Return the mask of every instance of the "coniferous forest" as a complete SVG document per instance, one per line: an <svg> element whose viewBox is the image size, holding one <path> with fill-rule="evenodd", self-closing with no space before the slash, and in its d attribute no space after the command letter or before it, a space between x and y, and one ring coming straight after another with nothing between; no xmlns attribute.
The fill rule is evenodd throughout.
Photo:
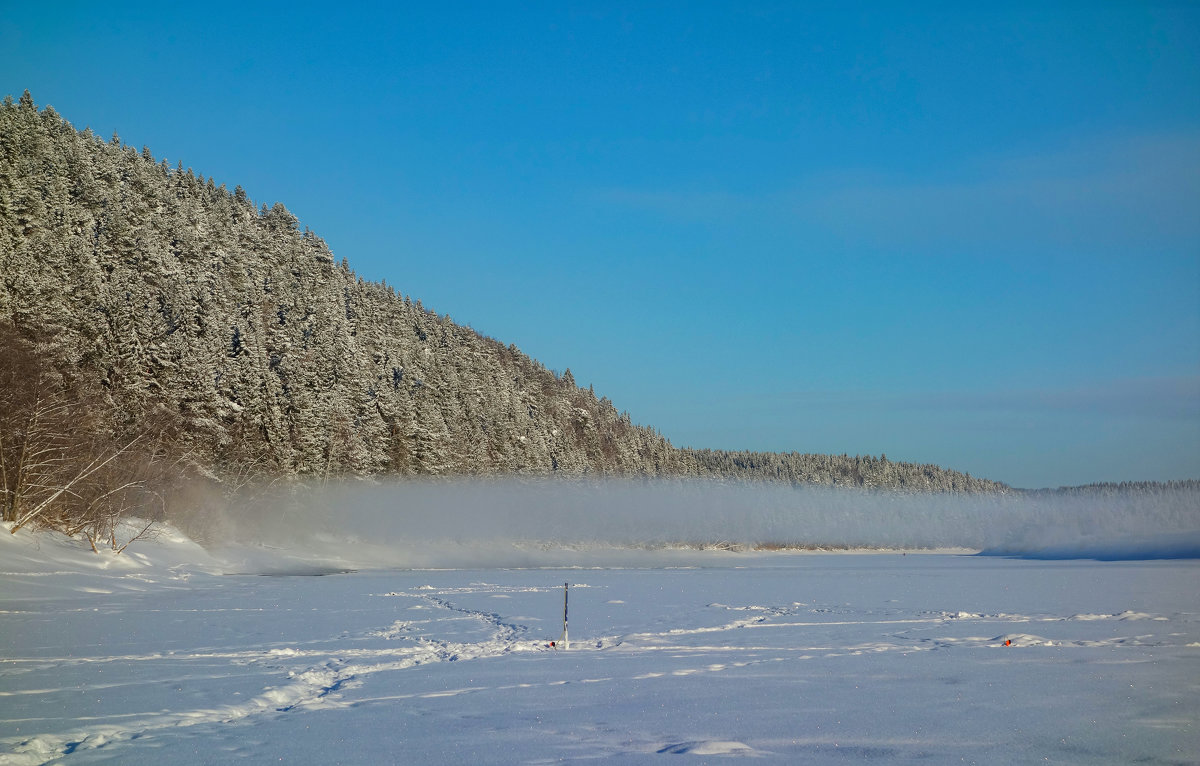
<svg viewBox="0 0 1200 766"><path fill-rule="evenodd" d="M180 511L198 483L231 490L253 481L391 475L599 475L655 477L714 477L922 491L1005 491L1007 486L935 466L899 463L873 457L678 449L651 427L636 424L611 402L506 344L459 325L389 285L365 281L279 203L257 205L243 190L156 160L151 152L77 130L50 107L39 110L28 92L0 105L0 487L4 520L87 532L95 541L111 539L113 520L126 513L152 519Z"/></svg>

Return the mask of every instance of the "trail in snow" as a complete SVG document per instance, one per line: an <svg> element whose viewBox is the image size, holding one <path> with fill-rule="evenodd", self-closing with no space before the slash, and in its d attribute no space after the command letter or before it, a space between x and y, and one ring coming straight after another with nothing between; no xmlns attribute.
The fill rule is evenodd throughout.
<svg viewBox="0 0 1200 766"><path fill-rule="evenodd" d="M343 704L342 692L360 685L364 678L377 673L402 670L426 664L496 657L515 651L547 651L543 642L520 640L526 627L505 622L497 614L456 607L451 601L432 594L420 594L421 600L446 614L461 616L488 627L490 635L482 641L468 643L414 636L409 646L382 649L338 651L331 658L328 651L286 648L257 652L210 652L191 654L152 654L91 657L32 658L5 658L5 662L20 671L24 667L31 670L82 664L136 663L150 661L225 660L235 664L266 664L279 667L291 659L322 658L324 662L286 670L286 682L264 689L259 695L243 703L210 708L148 714L143 717L124 720L119 724L101 724L27 738L1 738L0 764L19 766L48 763L62 756L132 740L167 729L213 723L233 723L246 718ZM397 634L393 627L369 632L390 638L409 638ZM53 691L49 690L27 690L19 692L0 691L0 697ZM454 619L439 615L424 621L431 625Z"/></svg>

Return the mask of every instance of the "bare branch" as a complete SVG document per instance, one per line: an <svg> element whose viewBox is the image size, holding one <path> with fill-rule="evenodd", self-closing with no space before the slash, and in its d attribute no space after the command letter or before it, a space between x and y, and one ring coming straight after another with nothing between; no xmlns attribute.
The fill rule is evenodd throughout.
<svg viewBox="0 0 1200 766"><path fill-rule="evenodd" d="M135 443L140 440L139 435L100 462L98 457L81 473L69 480L67 484L59 488L49 497L43 500L23 517L17 521L16 525L9 531L14 534L31 521L39 516L74 485L82 481L115 460L128 450Z"/></svg>

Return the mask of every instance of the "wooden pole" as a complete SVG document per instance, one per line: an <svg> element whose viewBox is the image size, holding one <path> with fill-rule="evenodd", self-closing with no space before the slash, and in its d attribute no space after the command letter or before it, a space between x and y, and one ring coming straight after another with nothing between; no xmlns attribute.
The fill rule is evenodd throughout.
<svg viewBox="0 0 1200 766"><path fill-rule="evenodd" d="M564 583L564 608L563 621L564 627L562 637L563 649L569 649L568 626L568 605L569 583Z"/></svg>

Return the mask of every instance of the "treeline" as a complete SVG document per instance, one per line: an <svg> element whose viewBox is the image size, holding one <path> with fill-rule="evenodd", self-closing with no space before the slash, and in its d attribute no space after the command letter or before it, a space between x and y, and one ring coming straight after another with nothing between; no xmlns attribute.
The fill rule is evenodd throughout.
<svg viewBox="0 0 1200 766"><path fill-rule="evenodd" d="M1007 485L932 465L889 461L886 457L788 453L682 449L683 453L693 460L701 474L712 474L751 481L764 480L803 484L919 492L983 492L1008 491Z"/></svg>
<svg viewBox="0 0 1200 766"><path fill-rule="evenodd" d="M1175 480L1162 482L1134 481L1093 483L1084 485L1042 489L1020 490L1027 494L1057 496L1088 496L1095 497L1140 495L1144 496L1190 494L1200 492L1200 480Z"/></svg>
<svg viewBox="0 0 1200 766"><path fill-rule="evenodd" d="M281 204L256 206L239 186L231 190L209 177L155 160L151 152L76 130L49 107L39 111L28 93L0 104L0 352L11 361L3 447L5 520L22 518L15 497L36 487L47 494L20 501L43 506L37 518L64 518L95 503L77 481L62 491L62 476L39 483L12 479L30 431L20 425L39 396L20 387L36 378L38 391L65 397L58 422L75 440L52 449L78 453L63 477L116 448L142 466L172 465L171 473L229 485L258 478L543 473L658 476L727 476L818 484L961 491L1000 490L1004 486L936 468L862 457L698 451L675 448L653 428L637 425L607 399L577 385L569 369L558 375L512 346L487 338L383 284L362 280ZM113 485L137 487L115 505L123 507L160 501L145 477ZM19 372L36 361L37 376Z"/></svg>

